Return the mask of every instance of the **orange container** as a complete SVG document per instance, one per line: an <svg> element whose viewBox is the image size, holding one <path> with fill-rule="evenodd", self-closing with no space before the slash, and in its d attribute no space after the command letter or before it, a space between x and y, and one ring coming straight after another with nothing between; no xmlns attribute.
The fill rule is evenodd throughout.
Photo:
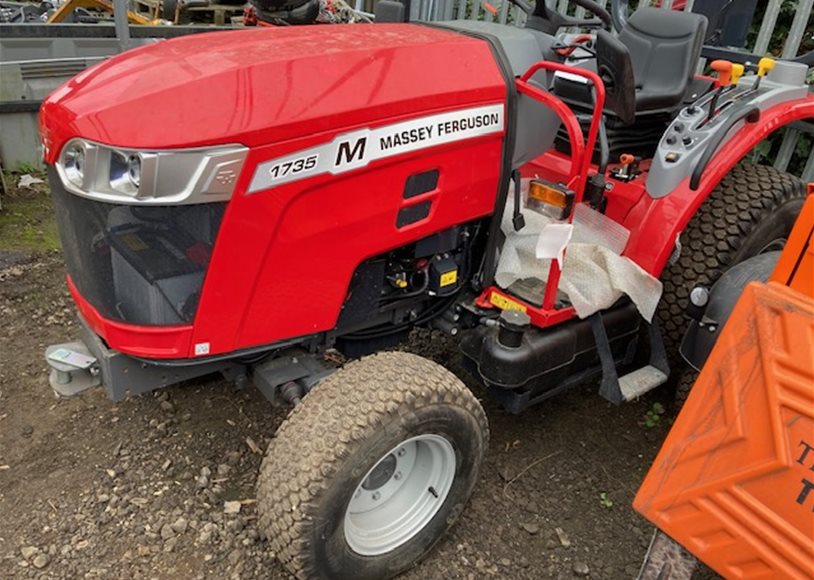
<svg viewBox="0 0 814 580"><path fill-rule="evenodd" d="M682 410L634 501L634 507L670 537L726 578L787 578L814 579L814 197L808 198L770 283L747 285Z"/></svg>
<svg viewBox="0 0 814 580"><path fill-rule="evenodd" d="M771 280L787 285L810 297L814 298L814 184L808 184L808 198L802 209L772 277Z"/></svg>

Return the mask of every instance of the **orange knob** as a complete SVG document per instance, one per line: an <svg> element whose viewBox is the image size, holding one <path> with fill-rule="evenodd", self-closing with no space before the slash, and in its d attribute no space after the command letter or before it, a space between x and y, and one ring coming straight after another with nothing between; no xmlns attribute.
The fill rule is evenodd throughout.
<svg viewBox="0 0 814 580"><path fill-rule="evenodd" d="M628 165L634 162L635 158L633 155L629 154L622 154L620 157L620 163L624 165Z"/></svg>
<svg viewBox="0 0 814 580"><path fill-rule="evenodd" d="M718 73L718 82L719 86L728 86L731 81L732 70L733 66L732 62L724 60L716 60L711 63L710 67Z"/></svg>

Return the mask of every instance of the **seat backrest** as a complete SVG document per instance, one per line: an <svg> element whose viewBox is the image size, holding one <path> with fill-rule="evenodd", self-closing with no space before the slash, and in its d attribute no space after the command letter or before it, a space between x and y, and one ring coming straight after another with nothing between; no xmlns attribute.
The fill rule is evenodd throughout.
<svg viewBox="0 0 814 580"><path fill-rule="evenodd" d="M618 39L626 45L631 56L637 91L637 102L643 96L643 109L668 108L679 104L695 71L703 44L708 20L702 15L692 13L646 7L637 10L628 18L627 25L619 32ZM647 104L649 97L655 101Z"/></svg>
<svg viewBox="0 0 814 580"><path fill-rule="evenodd" d="M635 79L630 52L624 43L607 31L601 29L598 30L595 44L597 71L605 86L606 93L605 108L612 111L627 125L632 124L635 119L636 110Z"/></svg>

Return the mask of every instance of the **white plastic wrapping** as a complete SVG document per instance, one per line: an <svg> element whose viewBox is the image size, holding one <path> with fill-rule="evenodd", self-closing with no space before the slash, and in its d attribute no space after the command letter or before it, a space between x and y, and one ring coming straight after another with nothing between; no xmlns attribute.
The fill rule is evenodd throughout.
<svg viewBox="0 0 814 580"><path fill-rule="evenodd" d="M630 234L623 227L585 205L579 205L575 217L571 239L567 246L559 289L567 295L580 318L584 318L600 310L610 307L623 295L629 296L645 320L651 321L662 292L662 283L628 258L620 255ZM507 288L516 281L531 278L547 281L551 259L537 259L536 250L543 230L550 224L557 224L554 220L535 211L522 209L526 224L520 232L515 232L512 224L513 200L509 199L501 226L506 239L498 263L495 282L502 288Z"/></svg>

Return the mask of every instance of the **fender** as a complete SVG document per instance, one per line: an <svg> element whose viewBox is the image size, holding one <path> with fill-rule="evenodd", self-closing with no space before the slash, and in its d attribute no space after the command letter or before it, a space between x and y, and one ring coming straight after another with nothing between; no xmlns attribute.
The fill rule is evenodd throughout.
<svg viewBox="0 0 814 580"><path fill-rule="evenodd" d="M690 178L686 178L671 194L656 200L645 194L628 214L623 223L632 233L625 254L648 272L659 277L672 252L678 237L695 213L728 171L738 163L749 151L770 134L794 121L814 117L814 95L801 99L779 104L762 112L760 123L746 125L731 137L712 159L695 192L690 187Z"/></svg>
<svg viewBox="0 0 814 580"><path fill-rule="evenodd" d="M725 271L709 292L708 301L687 330L680 347L681 356L694 368L700 371L712 350L725 324L746 286L753 282L767 282L779 260L780 252L768 252L743 261Z"/></svg>

